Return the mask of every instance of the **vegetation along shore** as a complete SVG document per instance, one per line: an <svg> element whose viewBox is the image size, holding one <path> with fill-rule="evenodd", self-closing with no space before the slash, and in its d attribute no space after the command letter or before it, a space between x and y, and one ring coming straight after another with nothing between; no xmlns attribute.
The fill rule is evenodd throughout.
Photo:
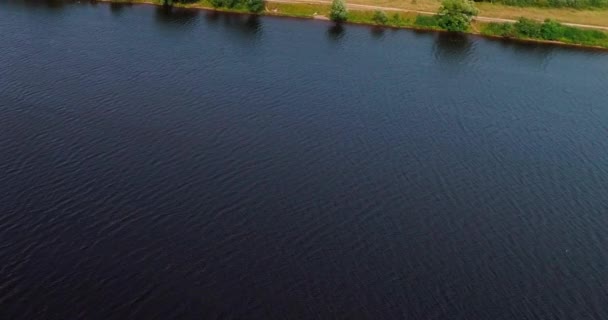
<svg viewBox="0 0 608 320"><path fill-rule="evenodd" d="M143 3L190 8L209 9L233 12L334 20L337 23L351 23L366 24L381 27L404 28L459 32L477 34L494 37L556 43L608 49L608 0L502 0L495 3L464 0L351 0L347 3L343 0L157 0L101 0L106 2L123 3Z"/></svg>

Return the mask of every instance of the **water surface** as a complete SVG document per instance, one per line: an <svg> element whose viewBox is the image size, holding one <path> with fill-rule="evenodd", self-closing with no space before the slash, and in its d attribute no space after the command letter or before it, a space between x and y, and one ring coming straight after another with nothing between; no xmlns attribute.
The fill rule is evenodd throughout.
<svg viewBox="0 0 608 320"><path fill-rule="evenodd" d="M608 55L604 52L488 40L481 38L351 26L336 28L325 22L217 14L195 11L168 11L149 6L94 5L32 0L0 2L0 319L608 319Z"/></svg>

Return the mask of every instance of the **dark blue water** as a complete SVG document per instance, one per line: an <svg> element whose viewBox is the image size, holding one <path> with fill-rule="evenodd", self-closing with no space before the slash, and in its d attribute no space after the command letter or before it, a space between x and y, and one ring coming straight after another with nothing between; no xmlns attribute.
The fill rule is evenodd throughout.
<svg viewBox="0 0 608 320"><path fill-rule="evenodd" d="M325 22L215 14L196 11L167 11L149 6L112 6L29 0L0 2L0 319L596 319L608 319L608 55L604 52L488 40L481 38L346 26L338 29Z"/></svg>

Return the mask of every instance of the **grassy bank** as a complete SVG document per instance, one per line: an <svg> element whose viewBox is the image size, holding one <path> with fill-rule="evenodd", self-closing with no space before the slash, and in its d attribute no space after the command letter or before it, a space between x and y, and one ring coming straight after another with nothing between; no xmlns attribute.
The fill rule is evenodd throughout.
<svg viewBox="0 0 608 320"><path fill-rule="evenodd" d="M480 34L486 36L549 42L558 42L566 44L595 47L608 48L608 32L565 26L553 20L548 20L543 23L521 17L517 23L475 22L467 33ZM348 22L353 23L396 28L408 28L430 30L442 30L438 22L437 16L400 11L349 10L348 15ZM330 9L329 4L319 3L290 3L266 2L264 9L260 14L306 18L327 19ZM199 0L191 2L174 2L175 7L210 9L239 13L248 12L245 5L237 5L231 8L214 8L210 0ZM109 2L119 2L161 4L163 0L101 0Z"/></svg>
<svg viewBox="0 0 608 320"><path fill-rule="evenodd" d="M562 25L554 20L543 23L521 17L517 23L498 23L476 22L468 33L479 34L494 37L500 37L512 39L533 40L547 42L556 42L575 45L594 47L608 48L608 33L602 31L572 27ZM369 10L349 10L348 21L353 23L400 28L410 28L430 30L442 30L438 23L436 16L415 14L410 12L385 12L386 20L380 22L375 18L376 12ZM321 4L300 4L268 3L267 7L272 14L311 18L321 15L328 16L329 6Z"/></svg>
<svg viewBox="0 0 608 320"><path fill-rule="evenodd" d="M509 38L550 41L555 41L570 44L608 48L608 33L596 30L582 29L563 25L553 20L547 20L542 23L522 17L517 23L487 23L481 29L481 34L485 35Z"/></svg>
<svg viewBox="0 0 608 320"><path fill-rule="evenodd" d="M541 21L548 18L569 23L587 24L608 27L608 9L574 9L565 7L559 8L540 7L538 6L528 7L514 6L493 2L477 2L476 5L479 10L479 16L497 18L517 20L520 16ZM348 0L348 4L369 5L395 8L407 10L433 12L437 12L441 4L440 1L434 0Z"/></svg>
<svg viewBox="0 0 608 320"><path fill-rule="evenodd" d="M493 3L495 2L500 3L507 5L525 7L532 6L546 8L568 8L583 9L604 8L608 7L608 0L481 0L483 1Z"/></svg>

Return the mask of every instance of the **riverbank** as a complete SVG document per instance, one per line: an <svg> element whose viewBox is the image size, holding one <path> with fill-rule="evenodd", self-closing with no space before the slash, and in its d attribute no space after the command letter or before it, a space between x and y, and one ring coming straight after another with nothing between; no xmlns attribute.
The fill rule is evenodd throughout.
<svg viewBox="0 0 608 320"><path fill-rule="evenodd" d="M538 29L538 33L517 32L519 21L498 18L476 17L467 33L496 38L511 39L532 42L558 44L570 46L604 49L608 49L608 33L600 26L571 24L558 24L560 33L549 38L541 35L540 30L543 24L536 20L534 27ZM439 26L435 15L431 12L412 11L402 9L361 5L349 5L348 23L382 27L440 31L445 31ZM305 2L298 0L274 0L266 1L264 10L259 13L261 15L294 17L299 18L328 20L330 4L325 1L317 1ZM193 3L174 3L174 7L238 13L251 13L244 7L229 8L217 8L212 6L209 0L201 0ZM158 2L147 0L98 0L102 2L159 5ZM386 12L386 19L380 22L373 15L378 11ZM356 9L363 7L368 9ZM534 21L529 19L523 21Z"/></svg>

